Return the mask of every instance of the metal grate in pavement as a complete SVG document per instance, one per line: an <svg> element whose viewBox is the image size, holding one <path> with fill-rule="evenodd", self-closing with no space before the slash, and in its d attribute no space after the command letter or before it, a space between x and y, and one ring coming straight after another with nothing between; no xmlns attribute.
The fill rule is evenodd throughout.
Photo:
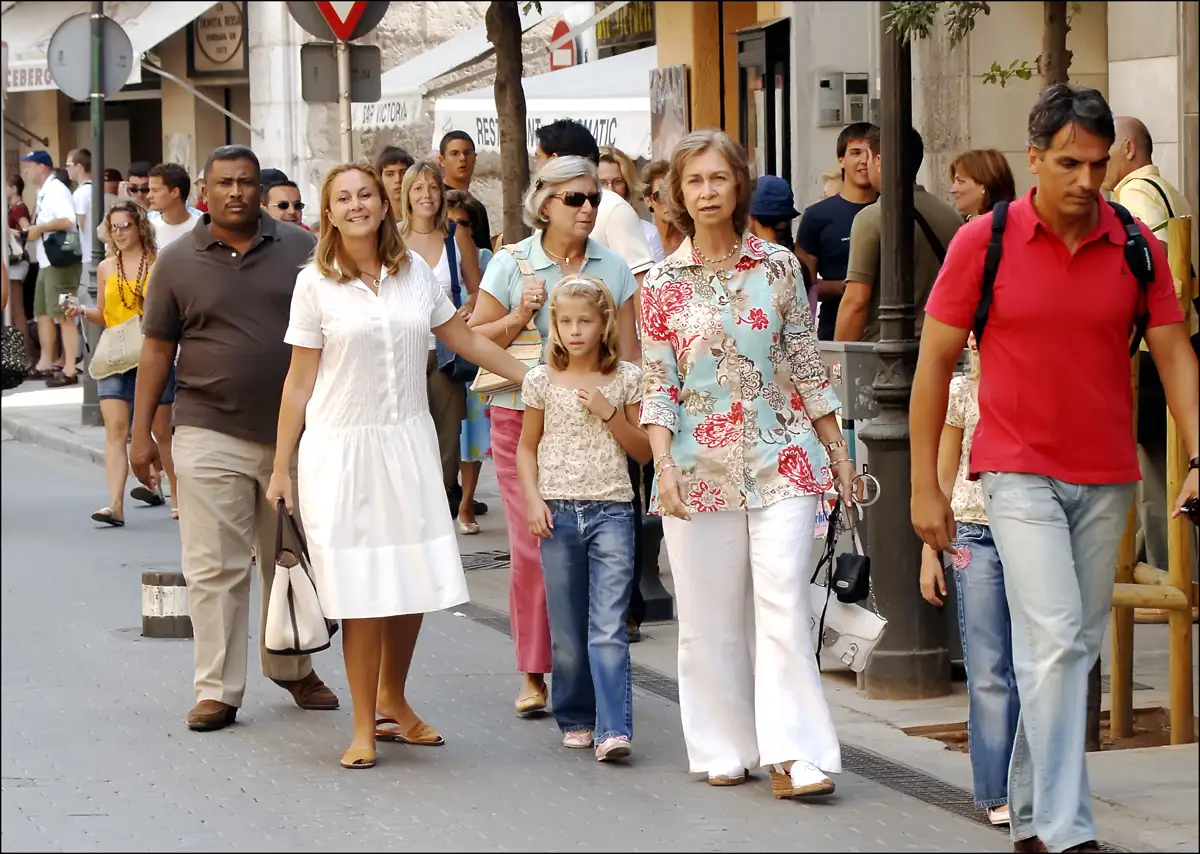
<svg viewBox="0 0 1200 854"><path fill-rule="evenodd" d="M895 761L872 751L852 745L842 744L843 769L883 786L986 827L991 827L984 811L976 808L970 791L943 781L920 770ZM679 703L677 680L645 665L635 663L631 666L634 686L670 702ZM511 637L509 617L502 612L473 603L468 603L456 609L473 621ZM1103 852L1129 852L1126 848L1101 842L1098 849ZM997 828L998 832L1008 834L1005 830Z"/></svg>
<svg viewBox="0 0 1200 854"><path fill-rule="evenodd" d="M510 559L509 553L504 551L486 551L462 555L462 563L465 571L498 569L508 567Z"/></svg>
<svg viewBox="0 0 1200 854"><path fill-rule="evenodd" d="M1108 675L1102 675L1101 680L1101 693L1111 693L1111 677ZM1132 681L1132 690L1137 691L1144 691L1151 690L1151 686L1136 681Z"/></svg>

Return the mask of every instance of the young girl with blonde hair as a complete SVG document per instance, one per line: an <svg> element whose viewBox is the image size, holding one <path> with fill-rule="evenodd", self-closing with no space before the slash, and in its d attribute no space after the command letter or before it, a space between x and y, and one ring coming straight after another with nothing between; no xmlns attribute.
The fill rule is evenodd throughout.
<svg viewBox="0 0 1200 854"><path fill-rule="evenodd" d="M633 492L627 469L627 454L643 464L650 460L650 442L639 422L642 374L637 366L618 360L617 306L607 287L596 278L573 274L560 281L550 295L550 338L546 364L531 369L523 384L524 417L517 462L527 504L529 532L539 539L551 636L552 664L552 708L567 748L594 749L600 762L627 757L632 751L632 682L626 622L634 575Z"/></svg>

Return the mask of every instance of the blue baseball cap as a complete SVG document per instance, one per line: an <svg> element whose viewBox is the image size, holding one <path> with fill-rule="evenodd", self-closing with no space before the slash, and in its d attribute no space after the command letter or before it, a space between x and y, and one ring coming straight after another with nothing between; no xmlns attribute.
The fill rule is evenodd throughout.
<svg viewBox="0 0 1200 854"><path fill-rule="evenodd" d="M44 150L33 150L19 159L23 162L31 162L38 163L52 169L53 167L53 161L49 153Z"/></svg>
<svg viewBox="0 0 1200 854"><path fill-rule="evenodd" d="M770 221L791 220L801 215L795 208L793 192L788 182L782 178L772 175L765 175L758 178L750 204L749 214L759 220Z"/></svg>

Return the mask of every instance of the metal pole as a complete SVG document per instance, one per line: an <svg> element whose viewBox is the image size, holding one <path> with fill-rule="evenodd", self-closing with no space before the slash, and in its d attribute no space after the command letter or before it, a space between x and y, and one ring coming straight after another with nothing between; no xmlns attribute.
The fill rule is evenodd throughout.
<svg viewBox="0 0 1200 854"><path fill-rule="evenodd" d="M352 121L350 88L351 84L350 55L350 46L348 42L341 40L337 40L339 110L341 145L341 157L343 164L352 161Z"/></svg>
<svg viewBox="0 0 1200 854"><path fill-rule="evenodd" d="M104 39L104 2L91 2L91 74L90 93L92 136L92 183L91 214L85 226L92 231L92 258L84 260L88 267L88 293L94 305L98 294L97 268L104 258L104 245L95 234L97 226L104 214L104 115L105 109L103 71ZM97 384L87 369L99 337L100 327L85 320L82 325L88 343L83 380L83 402L81 410L81 425L86 426L104 426L98 402Z"/></svg>
<svg viewBox="0 0 1200 854"><path fill-rule="evenodd" d="M862 686L869 698L908 699L941 696L949 693L951 670L945 639L945 616L922 599L918 585L922 544L913 530L909 514L911 461L908 413L916 357L914 287L913 180L906 175L912 107L911 50L881 17L879 24L882 77L886 84L882 95L881 152L883 165L881 272L881 340L876 346L880 367L873 386L879 413L859 433L868 447L871 470L881 485L880 498L867 515L877 606L890 623L863 675ZM881 15L889 11L892 3L882 3Z"/></svg>

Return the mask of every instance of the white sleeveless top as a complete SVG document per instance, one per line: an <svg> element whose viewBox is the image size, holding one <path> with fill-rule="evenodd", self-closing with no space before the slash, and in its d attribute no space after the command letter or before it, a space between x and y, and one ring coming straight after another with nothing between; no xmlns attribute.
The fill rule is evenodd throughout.
<svg viewBox="0 0 1200 854"><path fill-rule="evenodd" d="M452 282L448 258L448 254L443 245L443 251L437 265L432 268L433 277L448 299L453 303ZM458 277L460 290L465 296L465 285L462 274L461 259L456 252L456 258L458 265ZM431 332L428 349L433 351L436 347L436 338Z"/></svg>

